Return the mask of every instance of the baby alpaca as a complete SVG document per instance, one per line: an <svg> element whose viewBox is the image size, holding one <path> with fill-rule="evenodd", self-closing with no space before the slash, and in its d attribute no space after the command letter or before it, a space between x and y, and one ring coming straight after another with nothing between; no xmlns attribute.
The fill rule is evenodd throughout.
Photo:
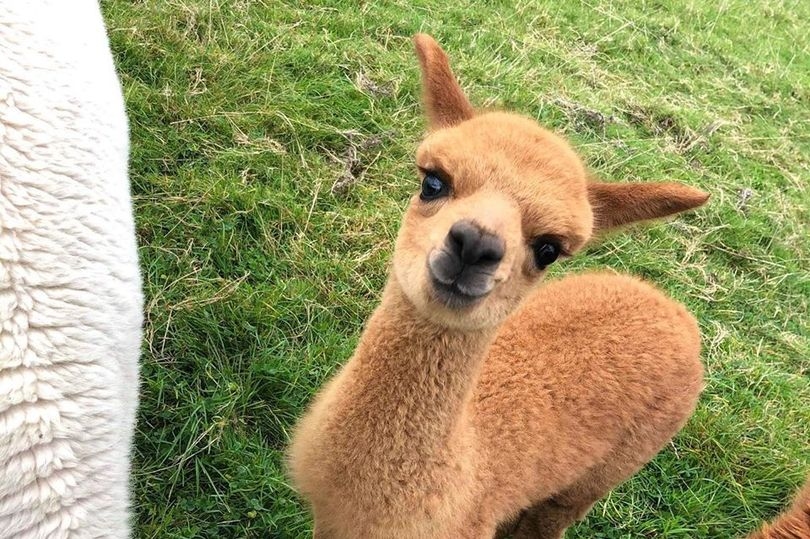
<svg viewBox="0 0 810 539"><path fill-rule="evenodd" d="M460 88L439 45L427 35L417 35L414 40L422 71L425 104L431 132L417 150L416 163L422 179L421 192L413 197L404 216L382 300L366 325L354 356L321 391L295 430L289 456L293 482L313 507L316 538L490 538L497 536L560 538L569 525L586 514L592 504L650 460L689 418L703 384L698 327L684 308L637 278L601 273L580 275L537 287L549 265L580 250L596 232L638 221L661 217L700 206L708 197L699 190L672 183L614 184L589 181L581 161L565 141L523 117L502 112L476 113Z"/></svg>

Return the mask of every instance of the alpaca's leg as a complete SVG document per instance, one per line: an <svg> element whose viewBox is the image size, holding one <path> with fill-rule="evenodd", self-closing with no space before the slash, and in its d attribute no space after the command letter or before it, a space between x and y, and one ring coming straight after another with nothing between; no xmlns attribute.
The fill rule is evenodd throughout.
<svg viewBox="0 0 810 539"><path fill-rule="evenodd" d="M589 502L589 497L584 495L580 497L564 498L557 496L539 503L524 511L512 535L513 539L559 539L563 537L565 529L585 516L592 506L602 495L598 495Z"/></svg>
<svg viewBox="0 0 810 539"><path fill-rule="evenodd" d="M598 465L590 469L576 482L552 497L536 504L523 512L513 534L514 539L558 539L562 538L566 528L585 517L593 505L611 490L640 470L647 462L653 458L680 427L685 419L685 418L673 418L673 423L656 432L648 432L641 436L626 438L624 443L615 449Z"/></svg>
<svg viewBox="0 0 810 539"><path fill-rule="evenodd" d="M498 526L493 539L504 539L511 538L516 530L520 522L527 511L525 509L516 517L511 520L502 522Z"/></svg>
<svg viewBox="0 0 810 539"><path fill-rule="evenodd" d="M669 426L656 433L648 432L646 437L628 437L622 445L614 450L604 459L603 463L588 470L580 479L557 494L526 509L514 520L502 523L495 534L494 539L561 539L568 527L585 517L595 503L617 486L635 474L648 462L653 458L680 427L684 419L676 420Z"/></svg>
<svg viewBox="0 0 810 539"><path fill-rule="evenodd" d="M566 529L577 521L582 520L590 510L594 503L603 497L623 479L635 473L644 463L636 465L611 469L605 466L588 473L585 477L564 491L527 509L522 515L513 534L514 539L561 539Z"/></svg>
<svg viewBox="0 0 810 539"><path fill-rule="evenodd" d="M588 470L580 479L557 494L526 509L514 521L502 523L495 535L495 539L560 539L568 527L585 517L593 505L614 488L637 472L658 453L660 449L681 425L679 421L676 428L666 429L657 436L653 434L642 443L638 438L628 437L624 443L609 454L602 463Z"/></svg>

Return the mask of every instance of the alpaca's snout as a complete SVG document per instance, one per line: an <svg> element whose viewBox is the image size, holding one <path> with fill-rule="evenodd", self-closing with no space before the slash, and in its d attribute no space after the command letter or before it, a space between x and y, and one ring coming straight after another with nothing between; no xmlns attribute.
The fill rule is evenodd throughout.
<svg viewBox="0 0 810 539"><path fill-rule="evenodd" d="M503 240L496 235L486 231L473 221L469 220L463 220L455 223L451 228L447 237L447 241L450 251L462 261L464 265L472 267L488 267L496 266L503 259L505 248Z"/></svg>
<svg viewBox="0 0 810 539"><path fill-rule="evenodd" d="M455 223L450 229L442 247L433 251L429 257L428 267L434 290L441 301L451 307L459 307L470 304L488 294L494 286L494 274L505 254L505 243L500 237L484 229L472 220L463 220Z"/></svg>

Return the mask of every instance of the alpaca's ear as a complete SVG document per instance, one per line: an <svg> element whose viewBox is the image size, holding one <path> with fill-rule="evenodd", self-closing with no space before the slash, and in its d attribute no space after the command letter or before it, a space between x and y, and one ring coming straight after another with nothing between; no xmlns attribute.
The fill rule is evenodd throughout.
<svg viewBox="0 0 810 539"><path fill-rule="evenodd" d="M588 196L594 216L594 233L635 222L659 218L696 208L708 201L709 195L697 189L681 184L672 182L658 183L613 183L592 182L588 183Z"/></svg>
<svg viewBox="0 0 810 539"><path fill-rule="evenodd" d="M446 54L439 45L431 36L424 34L416 34L413 39L421 70L423 91L423 98L430 129L434 130L455 125L474 116L474 109L463 92L452 71Z"/></svg>

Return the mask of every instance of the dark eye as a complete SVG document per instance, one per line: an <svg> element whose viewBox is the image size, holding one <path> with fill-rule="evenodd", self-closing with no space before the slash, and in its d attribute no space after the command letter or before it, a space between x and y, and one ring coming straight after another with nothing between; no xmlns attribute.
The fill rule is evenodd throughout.
<svg viewBox="0 0 810 539"><path fill-rule="evenodd" d="M534 252L535 264L538 269L544 269L558 258L561 250L559 244L553 241L540 238L534 242L532 247Z"/></svg>
<svg viewBox="0 0 810 539"><path fill-rule="evenodd" d="M447 184L443 181L433 172L426 172L422 182L420 198L425 201L434 200L446 196L449 191Z"/></svg>

